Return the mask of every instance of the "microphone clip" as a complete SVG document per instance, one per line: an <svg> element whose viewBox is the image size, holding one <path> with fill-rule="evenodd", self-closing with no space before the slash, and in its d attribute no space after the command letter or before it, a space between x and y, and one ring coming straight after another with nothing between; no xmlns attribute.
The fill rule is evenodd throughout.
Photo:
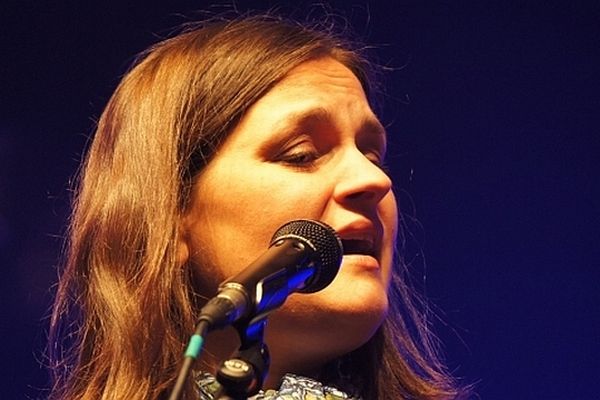
<svg viewBox="0 0 600 400"><path fill-rule="evenodd" d="M264 342L264 330L267 320L266 316L260 316L250 320L246 319L239 320L233 325L239 336L241 344L237 352L230 358L222 362L217 372L216 377L222 388L214 398L220 400L245 400L249 397L256 394L261 388L269 367L270 359L267 346Z"/></svg>

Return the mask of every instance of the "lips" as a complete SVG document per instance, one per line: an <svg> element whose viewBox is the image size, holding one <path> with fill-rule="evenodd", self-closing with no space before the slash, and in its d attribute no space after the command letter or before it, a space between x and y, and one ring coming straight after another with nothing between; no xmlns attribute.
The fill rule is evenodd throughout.
<svg viewBox="0 0 600 400"><path fill-rule="evenodd" d="M370 221L365 221L363 222L356 222L339 229L338 228L338 233L341 239L344 251L344 255L365 255L378 258L381 242L382 233L381 229L377 229Z"/></svg>

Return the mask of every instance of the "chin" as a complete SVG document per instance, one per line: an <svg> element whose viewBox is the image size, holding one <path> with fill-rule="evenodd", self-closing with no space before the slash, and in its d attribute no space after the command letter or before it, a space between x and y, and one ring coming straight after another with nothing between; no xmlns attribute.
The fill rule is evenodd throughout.
<svg viewBox="0 0 600 400"><path fill-rule="evenodd" d="M267 343L275 363L285 363L294 360L291 364L300 365L319 365L357 349L370 340L384 320L388 311L387 284L380 268L364 268L363 264L348 262L343 264L339 274L329 286L319 292L310 294L292 294L287 300L282 308L272 313L267 324ZM283 368L290 371L303 369L301 368Z"/></svg>
<svg viewBox="0 0 600 400"><path fill-rule="evenodd" d="M368 341L380 326L387 315L388 303L386 292L377 284L358 284L354 282L350 289L339 292L334 284L320 292L312 294L295 294L290 297L282 309L274 313L269 319L268 330L272 340L290 341L296 343L304 343L308 352L315 348L330 351L329 357L333 358L354 350ZM344 287L343 281L338 284Z"/></svg>
<svg viewBox="0 0 600 400"><path fill-rule="evenodd" d="M349 326L371 326L375 325L374 330L378 327L387 314L389 304L387 294L388 287L380 278L378 273L373 273L373 276L368 272L363 275L351 274L340 274L333 283L322 291L314 294L316 303L320 305L329 313L337 316L342 323L345 319Z"/></svg>

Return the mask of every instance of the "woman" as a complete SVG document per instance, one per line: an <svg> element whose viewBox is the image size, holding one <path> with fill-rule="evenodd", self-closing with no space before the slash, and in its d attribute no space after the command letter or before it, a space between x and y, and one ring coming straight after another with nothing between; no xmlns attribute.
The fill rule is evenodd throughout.
<svg viewBox="0 0 600 400"><path fill-rule="evenodd" d="M394 258L398 219L391 181L382 168L386 143L385 130L369 106L371 66L348 44L332 33L269 17L246 17L228 21L215 21L196 27L150 48L123 79L105 109L81 173L71 225L67 262L60 282L52 322L55 380L52 399L163 399L174 384L185 344L194 327L199 308L214 294L219 283L240 270L264 252L275 229L289 220L306 218L324 221L337 230L346 248L340 272L331 285L315 294L292 295L281 309L270 315L265 338L271 353L271 364L264 389L276 389L293 374L308 377L363 399L441 399L459 397L459 391L437 358L425 322L414 307L414 298L401 278L403 264ZM211 335L195 370L213 374L218 363L237 349L236 339L227 330ZM201 380L186 387L185 399L206 398L208 389Z"/></svg>

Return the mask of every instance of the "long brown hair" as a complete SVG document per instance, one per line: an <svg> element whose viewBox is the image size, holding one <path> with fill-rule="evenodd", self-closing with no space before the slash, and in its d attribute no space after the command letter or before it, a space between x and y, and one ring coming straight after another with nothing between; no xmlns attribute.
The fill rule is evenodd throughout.
<svg viewBox="0 0 600 400"><path fill-rule="evenodd" d="M186 207L193 178L210 160L215 151L243 116L245 111L296 66L306 61L327 56L340 61L356 74L368 94L372 91L369 73L373 69L356 48L327 29L315 28L269 16L247 16L228 20L213 21L188 28L178 35L157 44L143 53L118 86L99 120L94 139L81 170L70 224L66 260L59 284L51 322L50 349L55 382L50 398L58 399L155 399L163 396L172 385L188 335L193 331L195 315L201 302L193 289L190 269L177 267L175 246L180 218ZM457 397L458 391L436 354L426 322L415 306L412 293L398 268L391 292L391 312L385 323L366 345L345 357L341 364L365 399L437 399ZM332 366L324 371L323 378L343 386L343 380ZM188 386L187 398L194 396Z"/></svg>

